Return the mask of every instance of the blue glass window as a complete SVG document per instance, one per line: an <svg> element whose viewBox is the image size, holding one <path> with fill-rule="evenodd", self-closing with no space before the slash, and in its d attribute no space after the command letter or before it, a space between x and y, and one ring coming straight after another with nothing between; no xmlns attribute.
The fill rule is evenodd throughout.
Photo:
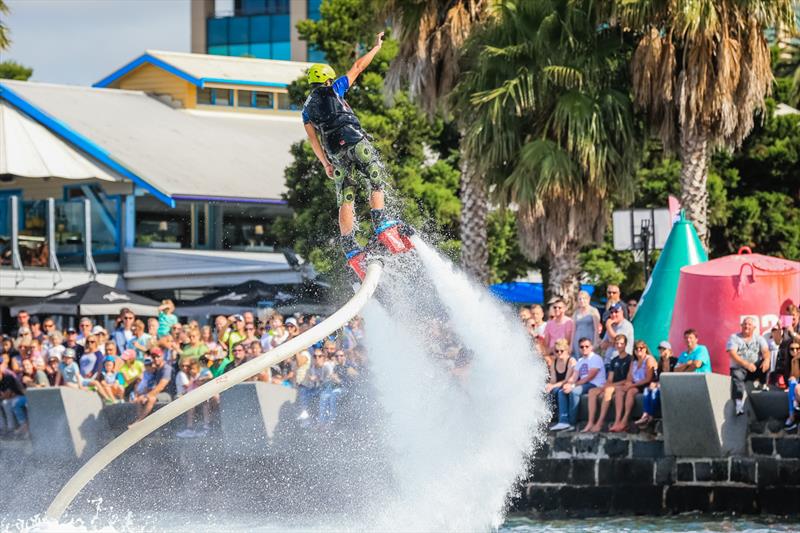
<svg viewBox="0 0 800 533"><path fill-rule="evenodd" d="M228 55L238 57L243 56L247 56L251 55L250 52L250 46L247 44L233 44L229 46L229 51Z"/></svg>
<svg viewBox="0 0 800 533"><path fill-rule="evenodd" d="M237 17L229 19L229 44L246 44L249 40L249 17Z"/></svg>
<svg viewBox="0 0 800 533"><path fill-rule="evenodd" d="M272 59L281 60L291 60L291 46L289 41L283 42L272 42Z"/></svg>
<svg viewBox="0 0 800 533"><path fill-rule="evenodd" d="M266 59L272 59L272 47L270 43L254 43L250 45L250 53L253 57L257 58Z"/></svg>
<svg viewBox="0 0 800 533"><path fill-rule="evenodd" d="M271 41L270 22L270 16L255 16L250 19L250 43L265 43Z"/></svg>
<svg viewBox="0 0 800 533"><path fill-rule="evenodd" d="M228 42L228 18L209 18L207 21L207 41L209 49L214 45L226 45Z"/></svg>
<svg viewBox="0 0 800 533"><path fill-rule="evenodd" d="M220 45L222 46L216 45L218 46L208 46L208 54L215 55L228 55L228 45Z"/></svg>
<svg viewBox="0 0 800 533"><path fill-rule="evenodd" d="M320 7L323 0L307 0L307 15L308 19L315 20L319 20L321 17Z"/></svg>
<svg viewBox="0 0 800 533"><path fill-rule="evenodd" d="M271 33L272 41L290 41L291 35L290 19L289 15L277 15L272 17L271 24Z"/></svg>
<svg viewBox="0 0 800 533"><path fill-rule="evenodd" d="M259 14L267 12L267 0L237 0L236 5L236 12L243 14Z"/></svg>
<svg viewBox="0 0 800 533"><path fill-rule="evenodd" d="M322 63L326 61L324 52L317 49L313 46L309 45L308 50L307 57L307 61L312 62L318 62Z"/></svg>

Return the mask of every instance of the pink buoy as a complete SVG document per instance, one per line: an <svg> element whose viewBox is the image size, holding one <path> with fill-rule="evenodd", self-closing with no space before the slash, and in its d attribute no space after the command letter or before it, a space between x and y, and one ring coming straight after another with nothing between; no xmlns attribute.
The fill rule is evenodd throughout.
<svg viewBox="0 0 800 533"><path fill-rule="evenodd" d="M739 330L741 321L747 316L755 318L758 334L764 334L774 324L781 321L789 304L800 305L800 262L752 253L749 247L742 247L737 255L726 256L702 263L681 268L669 338L676 355L685 350L683 332L690 328L697 330L700 343L708 346L713 372L729 375L729 359L725 346L730 335Z"/></svg>

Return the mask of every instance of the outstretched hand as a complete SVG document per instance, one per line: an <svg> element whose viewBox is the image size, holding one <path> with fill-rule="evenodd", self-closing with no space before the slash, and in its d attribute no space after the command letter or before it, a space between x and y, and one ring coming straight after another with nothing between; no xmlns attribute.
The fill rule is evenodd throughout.
<svg viewBox="0 0 800 533"><path fill-rule="evenodd" d="M381 32L376 35L375 48L379 48L383 45L384 32Z"/></svg>

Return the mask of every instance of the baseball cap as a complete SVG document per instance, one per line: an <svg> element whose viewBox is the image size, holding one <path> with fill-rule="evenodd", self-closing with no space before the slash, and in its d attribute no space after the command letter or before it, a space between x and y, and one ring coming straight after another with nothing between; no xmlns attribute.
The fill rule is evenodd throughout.
<svg viewBox="0 0 800 533"><path fill-rule="evenodd" d="M33 325L34 324L39 324L40 322L38 317L34 315L29 318L29 324Z"/></svg>
<svg viewBox="0 0 800 533"><path fill-rule="evenodd" d="M611 311L622 310L623 306L621 302L617 302L608 309Z"/></svg>
<svg viewBox="0 0 800 533"><path fill-rule="evenodd" d="M146 365L150 365L153 364L153 359L149 357L145 357L143 362L145 366Z"/></svg>
<svg viewBox="0 0 800 533"><path fill-rule="evenodd" d="M292 326L298 327L298 323L296 319L293 317L287 318L284 323L286 325L284 326L294 325Z"/></svg>
<svg viewBox="0 0 800 533"><path fill-rule="evenodd" d="M114 362L117 360L112 356L109 355L104 358L104 362Z"/></svg>
<svg viewBox="0 0 800 533"><path fill-rule="evenodd" d="M96 325L92 328L91 333L93 334L106 333L106 330L100 325Z"/></svg>
<svg viewBox="0 0 800 533"><path fill-rule="evenodd" d="M73 334L77 333L77 331L74 327L70 327L66 329L67 334Z"/></svg>
<svg viewBox="0 0 800 533"><path fill-rule="evenodd" d="M121 355L121 358L126 361L133 360L136 356L136 352L132 349L125 349Z"/></svg>
<svg viewBox="0 0 800 533"><path fill-rule="evenodd" d="M667 341L661 341L658 345L658 347L659 349L664 348L662 349L667 349L671 350L672 349L671 344Z"/></svg>
<svg viewBox="0 0 800 533"><path fill-rule="evenodd" d="M74 359L76 355L76 353L74 349L70 348L66 348L63 354L63 358L70 358Z"/></svg>
<svg viewBox="0 0 800 533"><path fill-rule="evenodd" d="M159 356L163 357L163 352L160 348L156 347L154 347L149 350L149 354L152 356Z"/></svg>
<svg viewBox="0 0 800 533"><path fill-rule="evenodd" d="M235 314L233 317L235 321L244 321L244 319L243 315L239 314Z"/></svg>

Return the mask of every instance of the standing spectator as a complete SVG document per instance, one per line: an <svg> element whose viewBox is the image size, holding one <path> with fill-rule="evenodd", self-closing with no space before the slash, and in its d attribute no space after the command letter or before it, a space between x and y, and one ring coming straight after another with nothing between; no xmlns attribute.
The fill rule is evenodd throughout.
<svg viewBox="0 0 800 533"><path fill-rule="evenodd" d="M697 332L692 327L684 332L684 338L686 345L686 351L682 352L679 357L674 368L675 372L712 373L709 353L706 346L698 344Z"/></svg>
<svg viewBox="0 0 800 533"><path fill-rule="evenodd" d="M558 393L563 385L567 382L576 364L576 360L570 356L570 348L565 339L559 339L554 346L554 350L555 358L552 365L548 366L549 374L549 381L545 387L546 394L550 395L552 405L557 407L558 397Z"/></svg>
<svg viewBox="0 0 800 533"><path fill-rule="evenodd" d="M202 343L207 344L213 342L213 332L212 327L208 325L205 325L200 328L201 335L200 339Z"/></svg>
<svg viewBox="0 0 800 533"><path fill-rule="evenodd" d="M773 379L772 376L775 371L781 344L783 340L782 329L778 321L774 323L767 333L764 334L764 339L767 344L770 355L770 369L766 379L767 384L773 383Z"/></svg>
<svg viewBox="0 0 800 533"><path fill-rule="evenodd" d="M633 350L634 332L633 324L624 318L623 310L623 306L621 302L617 302L608 311L608 317L605 322L605 327L606 331L600 346L604 354L604 361L609 362L614 354L614 342L618 335L623 334L627 340L626 352L630 354Z"/></svg>
<svg viewBox="0 0 800 533"><path fill-rule="evenodd" d="M78 327L79 331L76 340L77 343L83 347L85 344L85 339L92 333L93 323L91 319L87 317L82 317L79 322L79 326Z"/></svg>
<svg viewBox="0 0 800 533"><path fill-rule="evenodd" d="M677 361L672 352L671 344L667 341L663 341L658 344L659 360L653 382L645 389L643 399L643 413L642 417L634 422L638 426L644 427L652 421L660 409L660 377L662 374L672 372L676 365Z"/></svg>
<svg viewBox="0 0 800 533"><path fill-rule="evenodd" d="M788 364L790 368L790 376L788 380L788 389L787 391L789 411L789 416L785 422L785 430L790 431L797 428L797 414L800 409L800 389L797 385L800 378L800 341L792 341L789 346L790 360Z"/></svg>
<svg viewBox="0 0 800 533"><path fill-rule="evenodd" d="M345 350L338 350L336 354L337 363L334 369L339 379L343 394L345 394L352 389L353 384L360 374L355 364L348 359Z"/></svg>
<svg viewBox="0 0 800 533"><path fill-rule="evenodd" d="M527 322L531 317L531 312L529 307L523 305L519 309L518 313L520 320L523 324L526 324Z"/></svg>
<svg viewBox="0 0 800 533"><path fill-rule="evenodd" d="M256 334L256 325L253 323L249 323L245 322L244 329L245 333L245 337L241 342L249 347L250 344L254 342L259 342L260 344L260 340Z"/></svg>
<svg viewBox="0 0 800 533"><path fill-rule="evenodd" d="M638 301L634 299L629 299L626 306L628 313L628 319L632 322L635 317L635 315L638 309Z"/></svg>
<svg viewBox="0 0 800 533"><path fill-rule="evenodd" d="M779 323L781 326L782 336L779 348L773 376L773 383L777 384L780 388L785 388L790 376L791 370L791 355L789 352L789 345L793 342L800 342L800 309L794 304L790 304L784 309Z"/></svg>
<svg viewBox="0 0 800 533"><path fill-rule="evenodd" d="M115 329L113 335L113 339L117 346L118 353L123 353L127 348L128 343L134 336L132 329L135 319L135 314L127 308L123 308L120 313L116 321Z"/></svg>
<svg viewBox="0 0 800 533"><path fill-rule="evenodd" d="M314 378L314 374L311 369L311 358L309 352L304 350L295 354L294 359L294 381L297 391L297 397L300 410L298 420L306 422L310 417L309 410L310 403L314 396L317 383Z"/></svg>
<svg viewBox="0 0 800 533"><path fill-rule="evenodd" d="M146 388L145 393L136 397L134 401L138 407L138 415L134 424L140 421L152 412L159 395L167 393L167 389L172 381L173 377L173 368L165 363L162 351L158 348L154 348L149 352L152 359L153 373L152 385Z"/></svg>
<svg viewBox="0 0 800 533"><path fill-rule="evenodd" d="M41 324L38 317L34 315L30 317L29 321L29 325L31 330L32 337L37 340L41 342L46 342L46 335L42 332Z"/></svg>
<svg viewBox="0 0 800 533"><path fill-rule="evenodd" d="M152 339L145 331L145 324L140 320L135 320L135 321L132 327L132 337L127 342L125 348L134 350L136 354L137 360L143 360L147 351L150 349Z"/></svg>
<svg viewBox="0 0 800 533"><path fill-rule="evenodd" d="M78 362L82 358L85 350L85 345L78 344L78 332L73 328L71 327L66 329L66 340L64 343L65 348L71 348L75 351Z"/></svg>
<svg viewBox="0 0 800 533"><path fill-rule="evenodd" d="M180 359L180 364L182 364L186 361L194 359L199 361L203 357L209 352L209 348L207 344L201 340L201 334L199 330L195 329L191 329L189 332L189 343L182 348L182 353Z"/></svg>
<svg viewBox="0 0 800 533"><path fill-rule="evenodd" d="M60 359L62 358L65 351L65 346L63 346L63 339L62 335L58 332L54 332L49 338L49 347L46 352L51 355L55 354Z"/></svg>
<svg viewBox="0 0 800 533"><path fill-rule="evenodd" d="M731 335L726 345L730 360L731 395L735 402L737 415L744 414L744 402L747 394L746 383L750 383L752 387L758 388L762 384L766 384L766 376L770 368L770 355L768 345L762 336L755 334L756 323L752 317L746 317L741 324L741 331Z"/></svg>
<svg viewBox="0 0 800 533"><path fill-rule="evenodd" d="M99 325L95 325L92 329L91 334L97 338L99 351L104 355L106 354L106 348L109 337L108 333L106 329ZM117 354L116 350L114 353Z"/></svg>
<svg viewBox="0 0 800 533"><path fill-rule="evenodd" d="M606 366L607 379L604 386L595 388L588 392L588 422L581 432L598 432L602 429L611 402L619 390L623 388L627 379L632 359L626 350L627 340L623 334L618 334L615 340L615 354ZM599 398L600 406L599 414L595 420L596 406Z"/></svg>
<svg viewBox="0 0 800 533"><path fill-rule="evenodd" d="M270 320L270 328L261 338L261 344L264 352L268 351L284 342L288 336L288 332L284 326L283 317L279 314L275 313Z"/></svg>
<svg viewBox="0 0 800 533"><path fill-rule="evenodd" d="M602 329L599 311L590 305L590 296L588 292L581 290L578 294L577 301L577 305L572 319L575 325L575 331L571 348L574 355L579 358L580 351L578 339L583 338L588 338L592 342L593 346L598 346Z"/></svg>
<svg viewBox="0 0 800 533"><path fill-rule="evenodd" d="M578 408L580 404L580 398L582 394L587 394L592 388L601 387L606 383L606 377L605 366L602 358L594 353L589 339L580 339L579 346L581 350L581 357L578 361L571 375L558 393L559 422L551 427L551 431L559 431L574 428L577 418Z"/></svg>
<svg viewBox="0 0 800 533"><path fill-rule="evenodd" d="M57 329L54 319L51 317L46 317L42 323L44 336L48 338L55 333L61 333Z"/></svg>
<svg viewBox="0 0 800 533"><path fill-rule="evenodd" d="M194 431L195 413L195 409L191 408L187 413L187 417L186 428L175 435L180 438L193 438L206 435L210 429L210 402L204 402L202 405L203 419L204 422L202 428L198 431ZM188 377L190 381L185 391L186 392L193 390L212 379L212 375L207 367L201 365L199 361L195 359L189 359L184 364L189 366ZM216 350L218 346L214 342L214 349Z"/></svg>
<svg viewBox="0 0 800 533"><path fill-rule="evenodd" d="M616 411L614 424L608 429L612 432L624 432L628 430L630 416L634 406L636 395L643 392L653 380L657 363L643 340L637 340L634 345L634 359L631 363L625 384L619 389L615 391L615 407Z"/></svg>
<svg viewBox="0 0 800 533"><path fill-rule="evenodd" d="M603 324L606 324L611 314L611 309L618 304L622 310L624 319L630 320L627 309L621 300L621 294L619 285L607 285L606 296L607 294L607 300L605 306L605 310L601 318ZM633 338L631 335L631 341Z"/></svg>
<svg viewBox="0 0 800 533"><path fill-rule="evenodd" d="M21 358L22 356L21 352L14 346L14 341L8 336L4 335L2 338L2 342L0 350L2 352L8 353L11 358Z"/></svg>
<svg viewBox="0 0 800 533"><path fill-rule="evenodd" d="M247 337L245 330L245 324L244 317L239 314L228 317L226 329L220 340L222 345L225 347L228 357L228 358L232 358L233 347L242 341Z"/></svg>
<svg viewBox="0 0 800 533"><path fill-rule="evenodd" d="M192 362L196 360L190 358L182 360L179 364L179 370L175 378L176 392L176 398L182 396L188 392L190 387L192 378L190 378Z"/></svg>
<svg viewBox="0 0 800 533"><path fill-rule="evenodd" d="M30 318L30 314L25 310L20 310L17 316L16 322L17 326L15 336L19 336L19 330L23 328L28 328L30 331L30 326L29 322Z"/></svg>
<svg viewBox="0 0 800 533"><path fill-rule="evenodd" d="M242 342L233 347L233 358L230 362L225 365L222 372L227 372L247 362L248 353L245 342ZM259 344L257 340L254 344Z"/></svg>
<svg viewBox="0 0 800 533"><path fill-rule="evenodd" d="M256 322L254 313L251 311L246 311L243 313L243 317L246 325L255 325Z"/></svg>
<svg viewBox="0 0 800 533"><path fill-rule="evenodd" d="M157 336L160 337L169 333L174 325L178 323L178 317L174 314L175 308L175 303L170 299L163 299L158 309L159 312L158 317L158 321Z"/></svg>
<svg viewBox="0 0 800 533"><path fill-rule="evenodd" d="M214 327L213 342L220 343L223 335L224 335L228 327L228 319L222 315L218 315L215 319L214 323Z"/></svg>
<svg viewBox="0 0 800 533"><path fill-rule="evenodd" d="M334 343L334 352L329 355L323 352L323 357L316 357L315 363L317 374L319 378L319 422L322 424L334 424L338 413L337 410L338 398L342 395L341 382L335 370L336 362L336 352Z"/></svg>
<svg viewBox="0 0 800 533"><path fill-rule="evenodd" d="M571 346L575 328L574 321L565 315L566 305L559 297L552 301L553 319L548 321L545 327L544 342L549 354L552 350L557 340L562 338L566 339L567 343Z"/></svg>
<svg viewBox="0 0 800 533"><path fill-rule="evenodd" d="M212 362L209 368L213 378L218 377L224 373L226 368L233 359L233 355L227 356L220 346L216 346L216 348L211 350L207 356L208 359ZM232 350L244 350L244 347L238 344Z"/></svg>
<svg viewBox="0 0 800 533"><path fill-rule="evenodd" d="M20 382L14 374L8 370L5 362L0 363L0 400L5 418L5 431L13 431L14 435L22 437L27 436L28 429L27 418L27 398L25 397L24 388Z"/></svg>

